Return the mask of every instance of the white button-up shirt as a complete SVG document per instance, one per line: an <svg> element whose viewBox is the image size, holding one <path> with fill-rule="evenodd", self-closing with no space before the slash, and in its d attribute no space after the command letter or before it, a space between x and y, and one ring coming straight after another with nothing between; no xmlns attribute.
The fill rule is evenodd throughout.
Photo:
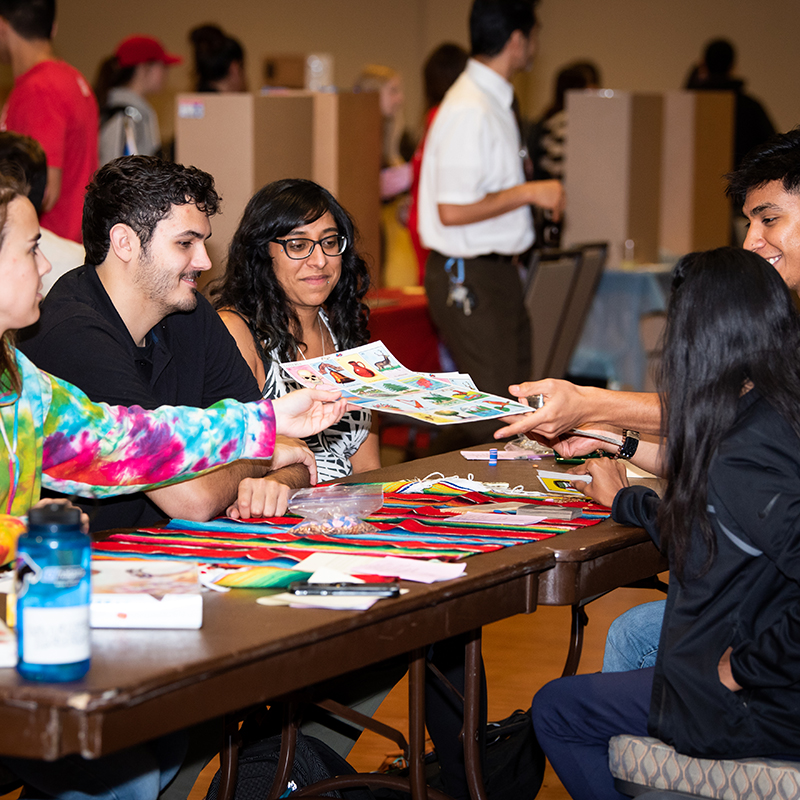
<svg viewBox="0 0 800 800"><path fill-rule="evenodd" d="M524 252L533 244L534 235L530 208L525 206L490 219L466 225L443 226L438 211L438 204L467 205L481 200L488 194L512 187L525 181L518 125L512 108L513 88L501 75L478 61L470 59L465 70L445 95L426 140L421 171L418 208L420 234L424 245L448 256L467 258L489 253L514 254Z"/></svg>

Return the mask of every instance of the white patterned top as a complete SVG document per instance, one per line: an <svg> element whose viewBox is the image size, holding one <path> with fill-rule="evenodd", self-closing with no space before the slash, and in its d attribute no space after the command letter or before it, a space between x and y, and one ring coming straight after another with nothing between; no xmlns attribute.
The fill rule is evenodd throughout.
<svg viewBox="0 0 800 800"><path fill-rule="evenodd" d="M350 460L367 438L371 428L371 411L364 409L347 412L338 423L323 431L304 440L315 456L320 483L351 475L353 470ZM287 376L280 368L280 358L277 352L271 351L269 361L265 356L263 341L259 350L262 354L266 378L262 391L263 398L275 399L302 387ZM339 344L329 325L326 315L320 310L320 317L327 328L337 350Z"/></svg>

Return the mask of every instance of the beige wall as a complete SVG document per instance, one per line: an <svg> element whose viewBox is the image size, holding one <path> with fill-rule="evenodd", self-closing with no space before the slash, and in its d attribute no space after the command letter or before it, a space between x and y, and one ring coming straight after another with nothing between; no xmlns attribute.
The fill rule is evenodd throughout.
<svg viewBox="0 0 800 800"><path fill-rule="evenodd" d="M248 70L252 88L259 85L262 56L284 52L331 52L335 60L335 79L339 85L350 86L363 63L381 62L399 69L405 77L408 97L407 122L416 125L422 105L419 72L427 52L444 39L467 43L467 15L471 0L229 0L139 0L127 9L106 0L59 0L59 31L56 42L59 53L93 79L98 63L124 35L138 31L160 36L169 48L189 58L188 30L195 25L214 20L242 40L249 57ZM529 114L539 114L547 104L553 75L562 64L576 58L592 58L603 68L606 86L619 89L654 90L678 88L708 38L725 35L737 44L740 55L739 72L748 78L749 90L763 101L781 130L800 123L800 97L795 78L800 72L800 1L780 0L766 7L744 0L542 0L539 12L543 24L539 53L533 72L520 83L523 107ZM187 63L171 71L170 92L189 89L189 68Z"/></svg>
<svg viewBox="0 0 800 800"><path fill-rule="evenodd" d="M800 72L800 3L795 0L778 0L767 7L744 0L541 0L540 13L543 24L539 57L534 69L549 79L562 63L578 57L590 57L603 68L606 87L636 90L658 90L680 88L692 64L700 55L704 45L710 38L727 37L737 46L739 58L737 73L746 78L748 90L765 104L779 130L786 130L800 123L800 96L796 77ZM541 108L545 97L538 91L532 99L535 108Z"/></svg>

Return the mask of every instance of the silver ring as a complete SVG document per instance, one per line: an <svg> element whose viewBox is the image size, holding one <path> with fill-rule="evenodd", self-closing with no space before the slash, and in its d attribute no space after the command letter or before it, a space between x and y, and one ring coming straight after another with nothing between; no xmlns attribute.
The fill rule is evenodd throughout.
<svg viewBox="0 0 800 800"><path fill-rule="evenodd" d="M536 394L526 398L530 407L534 410L537 410L543 407L545 403L544 396L543 394Z"/></svg>

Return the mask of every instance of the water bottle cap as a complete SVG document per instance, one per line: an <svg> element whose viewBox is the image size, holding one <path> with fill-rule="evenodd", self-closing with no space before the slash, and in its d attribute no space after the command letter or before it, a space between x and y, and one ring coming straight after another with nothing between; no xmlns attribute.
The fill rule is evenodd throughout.
<svg viewBox="0 0 800 800"><path fill-rule="evenodd" d="M57 525L80 525L81 518L79 509L75 507L67 507L62 504L56 503L49 503L45 505L30 509L28 516L29 524L42 526Z"/></svg>

